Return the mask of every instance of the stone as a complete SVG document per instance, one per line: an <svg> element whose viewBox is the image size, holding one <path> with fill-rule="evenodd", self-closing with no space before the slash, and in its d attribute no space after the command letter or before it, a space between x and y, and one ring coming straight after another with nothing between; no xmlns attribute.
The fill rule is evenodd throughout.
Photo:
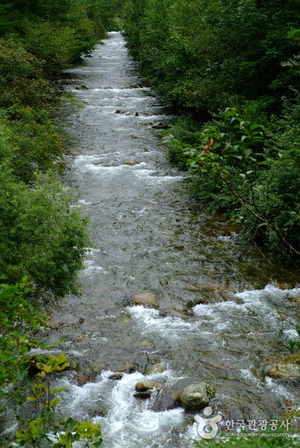
<svg viewBox="0 0 300 448"><path fill-rule="evenodd" d="M144 372L147 368L149 364L149 356L147 352L148 351L143 351L139 353L138 353L134 362L135 371Z"/></svg>
<svg viewBox="0 0 300 448"><path fill-rule="evenodd" d="M83 373L78 373L77 375L73 376L72 380L75 382L80 386L82 386L88 383L93 382L94 382L94 378L91 377Z"/></svg>
<svg viewBox="0 0 300 448"><path fill-rule="evenodd" d="M138 382L135 386L135 390L138 392L145 392L149 390L155 390L159 391L163 389L163 386L159 383L152 381L140 381L142 382Z"/></svg>
<svg viewBox="0 0 300 448"><path fill-rule="evenodd" d="M156 305L156 299L153 293L147 292L146 293L142 293L136 294L132 297L132 304L135 305L141 305L150 307Z"/></svg>
<svg viewBox="0 0 300 448"><path fill-rule="evenodd" d="M173 397L167 394L161 393L159 393L156 397L154 402L152 406L151 405L151 410L155 412L163 412L167 410L175 409L178 405L178 404L177 400Z"/></svg>
<svg viewBox="0 0 300 448"><path fill-rule="evenodd" d="M161 363L157 363L150 367L146 370L145 375L149 375L157 373L162 373L164 372L164 368L162 364Z"/></svg>
<svg viewBox="0 0 300 448"><path fill-rule="evenodd" d="M152 121L152 128L157 129L167 129L171 127L165 123L161 122L159 122L153 123Z"/></svg>
<svg viewBox="0 0 300 448"><path fill-rule="evenodd" d="M116 373L111 375L110 374L109 379L116 380L121 380L123 377L123 373Z"/></svg>
<svg viewBox="0 0 300 448"><path fill-rule="evenodd" d="M160 309L159 314L162 317L179 317L181 318L186 317L183 313L175 309L171 308L162 308L164 309Z"/></svg>
<svg viewBox="0 0 300 448"><path fill-rule="evenodd" d="M134 397L137 398L143 399L147 399L151 397L152 391L150 390L148 390L144 392L138 392L134 394Z"/></svg>
<svg viewBox="0 0 300 448"><path fill-rule="evenodd" d="M203 408L208 405L210 399L214 397L215 391L213 387L205 382L198 383L192 384L186 387L182 391L179 396L179 400L183 407L188 411L195 411Z"/></svg>
<svg viewBox="0 0 300 448"><path fill-rule="evenodd" d="M266 375L276 379L289 380L300 380L300 366L292 363L281 363L283 364L268 365L265 369Z"/></svg>
<svg viewBox="0 0 300 448"><path fill-rule="evenodd" d="M282 290L287 290L292 289L296 286L289 282L282 282L278 284L278 288Z"/></svg>

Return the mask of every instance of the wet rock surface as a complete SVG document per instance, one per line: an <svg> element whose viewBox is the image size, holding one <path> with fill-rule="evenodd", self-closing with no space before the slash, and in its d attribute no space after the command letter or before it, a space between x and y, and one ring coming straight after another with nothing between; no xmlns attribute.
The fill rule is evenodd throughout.
<svg viewBox="0 0 300 448"><path fill-rule="evenodd" d="M184 388L180 394L178 398L179 401L187 411L196 411L203 408L208 405L210 401L215 395L215 391L213 387L205 382L198 383L192 384Z"/></svg>
<svg viewBox="0 0 300 448"><path fill-rule="evenodd" d="M161 363L157 363L150 367L145 371L145 376L157 373L161 373L165 370L162 364Z"/></svg>
<svg viewBox="0 0 300 448"><path fill-rule="evenodd" d="M149 381L149 380L147 381L142 381L136 384L135 386L135 390L138 392L144 392L150 389L151 390L155 389L155 390L159 391L163 389L163 386L159 383L153 381Z"/></svg>
<svg viewBox="0 0 300 448"><path fill-rule="evenodd" d="M146 293L141 293L133 295L132 300L132 304L135 305L142 305L148 307L152 307L156 305L156 298L154 294L149 292L144 292Z"/></svg>
<svg viewBox="0 0 300 448"><path fill-rule="evenodd" d="M287 363L280 363L266 366L265 371L267 376L277 379L286 380L290 380L294 381L299 380L300 382L300 365L295 364L297 363L285 362Z"/></svg>
<svg viewBox="0 0 300 448"><path fill-rule="evenodd" d="M120 380L122 379L124 374L122 373L116 373L111 375L110 374L109 379L114 380Z"/></svg>
<svg viewBox="0 0 300 448"><path fill-rule="evenodd" d="M157 396L152 406L151 405L151 410L155 412L163 412L167 410L171 410L176 408L181 405L180 404L178 400L170 395L167 394L163 392L162 392L157 395Z"/></svg>

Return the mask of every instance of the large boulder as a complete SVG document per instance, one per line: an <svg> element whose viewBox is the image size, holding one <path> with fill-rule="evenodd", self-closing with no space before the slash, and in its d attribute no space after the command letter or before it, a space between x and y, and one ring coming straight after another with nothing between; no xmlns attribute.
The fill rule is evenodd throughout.
<svg viewBox="0 0 300 448"><path fill-rule="evenodd" d="M143 293L135 294L132 298L132 304L135 305L142 305L148 307L152 307L156 305L156 299L153 293L147 292Z"/></svg>
<svg viewBox="0 0 300 448"><path fill-rule="evenodd" d="M179 396L179 400L183 407L188 411L196 411L203 408L208 405L209 401L214 397L215 391L213 387L207 383L203 382L199 383L192 384L186 387L182 391Z"/></svg>

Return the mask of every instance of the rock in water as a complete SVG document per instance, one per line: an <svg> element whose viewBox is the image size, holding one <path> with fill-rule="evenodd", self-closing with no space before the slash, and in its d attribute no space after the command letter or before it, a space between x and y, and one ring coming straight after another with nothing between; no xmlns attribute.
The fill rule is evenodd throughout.
<svg viewBox="0 0 300 448"><path fill-rule="evenodd" d="M147 307L155 306L156 302L156 299L153 293L147 292L146 293L142 293L136 294L132 297L132 304L136 305L140 305L149 306Z"/></svg>
<svg viewBox="0 0 300 448"><path fill-rule="evenodd" d="M134 394L134 397L137 398L143 399L147 399L151 397L153 391L149 390L148 390L144 392L138 392Z"/></svg>
<svg viewBox="0 0 300 448"><path fill-rule="evenodd" d="M176 399L173 397L162 392L157 395L153 404L150 409L155 412L162 412L168 410L174 409L178 407L178 403Z"/></svg>
<svg viewBox="0 0 300 448"><path fill-rule="evenodd" d="M161 363L157 363L147 369L145 373L146 376L157 373L163 373L165 369Z"/></svg>
<svg viewBox="0 0 300 448"><path fill-rule="evenodd" d="M134 362L134 365L135 371L144 372L148 366L149 364L149 356L147 352L145 351L139 353L138 354Z"/></svg>
<svg viewBox="0 0 300 448"><path fill-rule="evenodd" d="M213 387L205 382L198 383L192 384L186 387L182 391L179 396L179 401L187 411L199 410L208 405L210 399L214 397L215 391Z"/></svg>
<svg viewBox="0 0 300 448"><path fill-rule="evenodd" d="M145 392L148 390L154 390L154 389L158 391L162 390L163 386L159 383L152 381L142 381L138 383L137 383L135 387L135 390L138 392Z"/></svg>
<svg viewBox="0 0 300 448"><path fill-rule="evenodd" d="M297 365L292 363L281 363L283 364L278 364L267 366L265 370L267 375L273 378L285 380L300 380L300 366Z"/></svg>
<svg viewBox="0 0 300 448"><path fill-rule="evenodd" d="M124 374L122 373L116 373L111 375L110 374L109 379L116 380L120 380L122 379Z"/></svg>

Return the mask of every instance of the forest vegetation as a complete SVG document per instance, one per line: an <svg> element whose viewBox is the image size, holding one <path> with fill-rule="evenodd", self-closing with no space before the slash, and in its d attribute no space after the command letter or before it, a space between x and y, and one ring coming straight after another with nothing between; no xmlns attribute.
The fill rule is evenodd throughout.
<svg viewBox="0 0 300 448"><path fill-rule="evenodd" d="M97 42L106 35L106 31L115 27L114 18L120 5L119 0L2 0L0 6L0 194L0 407L0 430L19 421L13 436L10 432L1 434L1 446L34 446L69 447L75 441L81 439L98 447L102 442L99 426L87 422L61 421L54 417L54 409L59 400L56 396L57 391L50 391L46 376L52 372L64 370L68 365L64 354L57 357L40 355L33 357L29 350L38 348L41 352L47 349L36 336L36 331L47 322L41 311L45 303L56 301L68 293L79 293L77 274L83 266L85 252L90 245L87 229L88 220L73 203L73 194L59 179L64 166L64 148L61 128L56 117L61 98L56 81L64 69L90 51ZM31 401L39 404L32 409L31 418L23 421L18 413L11 413L13 409ZM33 367L38 374L33 378L28 373Z"/></svg>
<svg viewBox="0 0 300 448"><path fill-rule="evenodd" d="M59 299L68 293L78 293L77 273L82 268L85 252L90 243L87 233L87 219L73 204L72 194L58 178L64 167L64 147L55 112L61 98L55 82L62 71L92 49L108 30L115 28L115 14L124 7L124 32L130 52L138 62L142 74L149 83L175 106L181 117L174 126L167 138L172 159L182 168L194 172L192 187L195 195L211 213L220 211L233 221L242 224L245 237L263 244L269 249L271 256L300 269L300 201L299 197L300 177L300 80L299 76L300 64L300 0L2 0L0 6L0 169L1 184L0 199L0 412L0 427L7 417L7 410L29 401L41 404L41 412L33 413L30 420L19 421L19 426L14 435L14 446L47 446L55 448L69 447L79 438L98 447L102 443L99 426L87 422L57 421L52 414L58 399L48 387L46 378L49 373L62 370L68 366L64 354L58 357L30 356L30 349L45 348L36 335L36 331L47 322L39 310L43 303ZM7 434L2 446L12 446L11 434ZM35 380L27 374L33 366L38 372Z"/></svg>
<svg viewBox="0 0 300 448"><path fill-rule="evenodd" d="M127 0L124 29L130 52L138 62L141 72L145 79L174 105L180 116L169 136L170 157L183 169L193 172L191 187L193 193L210 213L221 212L234 223L241 224L244 237L266 247L269 251L269 257L299 270L300 266L300 151L299 142L300 98L299 94L300 82L300 0Z"/></svg>

